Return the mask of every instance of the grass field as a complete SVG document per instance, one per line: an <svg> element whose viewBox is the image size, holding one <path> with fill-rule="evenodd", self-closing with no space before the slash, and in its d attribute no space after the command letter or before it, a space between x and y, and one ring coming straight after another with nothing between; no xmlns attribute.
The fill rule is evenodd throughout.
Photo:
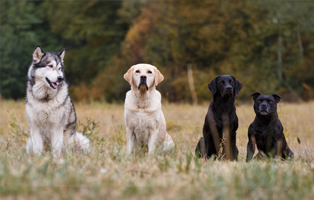
<svg viewBox="0 0 314 200"><path fill-rule="evenodd" d="M285 136L290 147L295 154L295 160L286 162L266 160L245 163L247 136L247 128L254 118L254 112L251 104L237 104L237 112L239 119L239 128L237 134L237 143L240 153L238 162L204 160L195 158L194 149L200 136L208 104L194 106L183 104L170 104L164 103L162 108L166 119L168 132L173 138L176 145L176 150L173 154L164 156L157 155L129 157L125 155L126 142L123 115L123 105L107 104L75 104L78 120L86 126L87 122L86 117L100 123L90 136L93 141L93 148L91 152L85 155L72 153L65 154L59 159L53 159L48 152L40 157L27 155L23 148L26 137L25 132L29 132L29 127L25 116L24 102L17 102L0 100L0 199L165 199L292 199L313 199L314 195L314 126L313 122L314 102L298 104L279 103L279 116L285 128ZM82 131L83 126L77 128Z"/></svg>

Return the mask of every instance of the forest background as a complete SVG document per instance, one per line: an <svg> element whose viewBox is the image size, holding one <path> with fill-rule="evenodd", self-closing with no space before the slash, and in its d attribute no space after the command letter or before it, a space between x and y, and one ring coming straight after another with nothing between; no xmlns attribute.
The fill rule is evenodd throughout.
<svg viewBox="0 0 314 200"><path fill-rule="evenodd" d="M72 100L86 102L94 101L113 102L123 102L127 91L130 87L122 77L130 66L139 63L149 63L155 65L166 78L157 88L163 95L163 99L172 102L192 102L187 73L187 66L192 66L196 95L199 102L211 100L211 95L206 85L217 75L228 74L235 76L243 85L238 99L247 100L253 92L259 92L269 94L275 93L283 96L285 101L307 101L314 98L314 1L306 0L236 0L232 1L202 0L193 1L181 0L154 1L142 0L107 1L101 0L79 1L26 1L0 0L0 89L1 97L7 99L20 99L25 97L26 75L32 60L32 53L37 43L46 51L57 52L66 47L65 64L66 79L70 84L70 91Z"/></svg>

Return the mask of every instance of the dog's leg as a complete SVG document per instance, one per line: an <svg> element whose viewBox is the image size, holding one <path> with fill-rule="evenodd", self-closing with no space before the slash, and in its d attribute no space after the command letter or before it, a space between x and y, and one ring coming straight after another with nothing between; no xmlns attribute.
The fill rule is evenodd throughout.
<svg viewBox="0 0 314 200"><path fill-rule="evenodd" d="M207 158L206 153L207 152L206 149L205 141L204 137L200 137L200 139L195 150L195 155L199 158L203 157L206 158Z"/></svg>
<svg viewBox="0 0 314 200"><path fill-rule="evenodd" d="M203 137L204 138L205 150L205 154L201 156L203 156L208 159L209 159L213 156L214 156L216 160L216 158L219 152L219 151L220 150L216 151L215 144L213 137L212 138L210 134L208 134Z"/></svg>
<svg viewBox="0 0 314 200"><path fill-rule="evenodd" d="M63 144L63 129L60 129L60 128L52 132L52 135L51 140L53 156L55 157L59 157L60 156Z"/></svg>
<svg viewBox="0 0 314 200"><path fill-rule="evenodd" d="M234 160L238 161L239 150L238 150L236 137L236 133L233 133L231 137L231 156L232 154L231 160Z"/></svg>
<svg viewBox="0 0 314 200"><path fill-rule="evenodd" d="M33 151L33 146L32 137L30 136L27 140L26 146L26 150L27 154L31 154Z"/></svg>
<svg viewBox="0 0 314 200"><path fill-rule="evenodd" d="M38 155L38 156L41 155L41 154L43 150L43 139L41 133L40 135L40 130L36 128L31 128L30 133L31 137L29 138L27 143L26 148L28 154L32 153L32 152Z"/></svg>
<svg viewBox="0 0 314 200"><path fill-rule="evenodd" d="M255 151L255 147L256 141L254 136L253 136L249 138L249 141L247 145L247 156L246 160L247 162L251 160L253 157Z"/></svg>
<svg viewBox="0 0 314 200"><path fill-rule="evenodd" d="M231 147L232 151L232 160L234 160L238 161L238 153L239 153L238 149L236 145L236 138L232 138L231 144L232 148Z"/></svg>
<svg viewBox="0 0 314 200"><path fill-rule="evenodd" d="M152 131L149 139L148 140L148 154L153 154L155 150L156 146L156 141L158 133L158 132L159 131L156 130Z"/></svg>
<svg viewBox="0 0 314 200"><path fill-rule="evenodd" d="M278 159L276 158L280 159L279 158L281 159L283 154L282 149L282 140L279 139L276 143L275 141L275 144L272 150L273 155L273 159Z"/></svg>
<svg viewBox="0 0 314 200"><path fill-rule="evenodd" d="M294 158L294 154L289 147L284 151L283 156L283 158L286 159L293 159Z"/></svg>
<svg viewBox="0 0 314 200"><path fill-rule="evenodd" d="M127 150L126 152L129 156L132 152L132 150L134 146L135 139L135 135L134 135L132 130L128 128L126 128L126 132L127 144Z"/></svg>

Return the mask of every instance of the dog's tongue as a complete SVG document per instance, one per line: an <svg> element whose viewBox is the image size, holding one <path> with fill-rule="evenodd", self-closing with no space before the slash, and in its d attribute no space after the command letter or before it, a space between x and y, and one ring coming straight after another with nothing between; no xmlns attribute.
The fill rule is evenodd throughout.
<svg viewBox="0 0 314 200"><path fill-rule="evenodd" d="M52 86L56 89L58 86L58 84L53 82L51 82Z"/></svg>

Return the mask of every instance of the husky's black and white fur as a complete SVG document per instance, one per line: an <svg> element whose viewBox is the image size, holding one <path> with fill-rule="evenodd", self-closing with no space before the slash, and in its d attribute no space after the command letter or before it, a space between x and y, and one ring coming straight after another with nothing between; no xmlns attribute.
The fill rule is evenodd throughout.
<svg viewBox="0 0 314 200"><path fill-rule="evenodd" d="M30 137L27 142L26 147L27 153L34 153L40 155L47 147L51 148L54 156L60 156L61 150L68 147L77 149L81 151L88 151L90 147L90 141L82 133L76 132L76 113L72 102L68 93L68 85L65 80L64 67L63 61L65 54L65 48L58 53L44 52L40 46L37 46L33 53L33 61L28 71L27 79L26 110L27 117L30 127Z"/></svg>

